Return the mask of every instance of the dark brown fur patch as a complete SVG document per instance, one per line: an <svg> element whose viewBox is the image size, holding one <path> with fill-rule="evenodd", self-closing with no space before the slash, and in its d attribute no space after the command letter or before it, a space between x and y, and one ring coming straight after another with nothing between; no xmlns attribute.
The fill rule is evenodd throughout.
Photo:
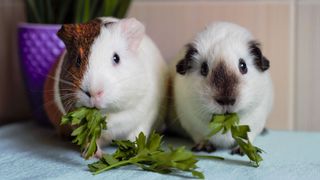
<svg viewBox="0 0 320 180"><path fill-rule="evenodd" d="M187 50L185 56L182 60L180 60L176 66L176 72L182 75L184 75L188 72L187 71L191 69L192 67L193 56L198 53L197 49L195 48L193 44L189 44L186 46Z"/></svg>
<svg viewBox="0 0 320 180"><path fill-rule="evenodd" d="M71 24L63 25L61 29L58 32L58 36L62 39L66 46L67 52L65 59L63 61L60 77L62 80L71 82L74 84L72 85L61 82L59 84L60 93L62 97L62 101L65 109L67 111L71 110L74 104L73 96L68 96L68 94L73 93L80 88L81 82L84 74L87 68L88 62L88 58L90 53L90 49L96 37L100 34L101 24L101 20L95 19L86 23L80 24Z"/></svg>
<svg viewBox="0 0 320 180"><path fill-rule="evenodd" d="M250 52L254 57L254 62L258 70L262 71L266 71L270 67L270 63L268 59L264 57L261 51L260 47L260 43L256 41L250 41L249 44L249 48Z"/></svg>
<svg viewBox="0 0 320 180"><path fill-rule="evenodd" d="M236 74L229 70L225 63L222 61L221 61L214 67L211 74L210 81L212 85L216 90L216 92L215 96L218 97L236 97L238 93L237 91L238 83L239 85L239 80Z"/></svg>

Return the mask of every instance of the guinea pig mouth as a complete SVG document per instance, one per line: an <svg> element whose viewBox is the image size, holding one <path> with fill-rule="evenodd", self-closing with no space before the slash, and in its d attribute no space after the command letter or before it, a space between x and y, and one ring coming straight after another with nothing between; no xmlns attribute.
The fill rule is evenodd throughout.
<svg viewBox="0 0 320 180"><path fill-rule="evenodd" d="M221 106L221 110L220 113L223 114L227 114L234 113L235 112L235 108L232 106Z"/></svg>
<svg viewBox="0 0 320 180"><path fill-rule="evenodd" d="M232 110L228 108L229 109L223 110L223 114L229 114L234 112Z"/></svg>

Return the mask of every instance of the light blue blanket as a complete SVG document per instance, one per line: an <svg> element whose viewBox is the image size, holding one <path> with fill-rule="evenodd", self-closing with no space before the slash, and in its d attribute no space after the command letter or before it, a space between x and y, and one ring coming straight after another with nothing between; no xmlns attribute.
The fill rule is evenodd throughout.
<svg viewBox="0 0 320 180"><path fill-rule="evenodd" d="M157 179L178 179L192 177L187 173L181 173L173 175L164 175L151 172L143 171L133 166L129 166L116 169L94 176L88 171L87 164L94 160L86 161L80 157L76 147L67 142L63 142L55 135L52 130L39 127L32 122L7 125L0 127L0 179L6 180L13 179L61 179L65 180L72 179L78 180L83 179L138 179L142 180L146 179L150 180ZM266 135L258 137L254 144L266 151L263 155L264 160L259 168L254 168L250 166L246 157L234 156L230 155L228 151L220 151L213 154L223 156L227 159L223 161L207 160L202 160L198 162L199 170L203 171L206 179L282 179L309 179L320 179L320 133L291 132L277 131L270 131ZM169 144L190 146L190 142L186 140L177 138L166 138L166 142ZM112 152L115 149L111 147L103 149L108 152Z"/></svg>

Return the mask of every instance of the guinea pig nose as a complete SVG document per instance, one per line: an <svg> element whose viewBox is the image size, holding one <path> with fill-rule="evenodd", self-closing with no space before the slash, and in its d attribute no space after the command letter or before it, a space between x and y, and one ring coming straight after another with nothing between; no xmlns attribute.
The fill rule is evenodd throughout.
<svg viewBox="0 0 320 180"><path fill-rule="evenodd" d="M218 104L223 105L234 105L234 104L236 100L235 98L229 97L217 97L219 98L215 98L215 100Z"/></svg>
<svg viewBox="0 0 320 180"><path fill-rule="evenodd" d="M103 90L98 90L100 91L91 92L91 96L95 98L100 98L103 94L104 93Z"/></svg>
<svg viewBox="0 0 320 180"><path fill-rule="evenodd" d="M101 90L102 91L98 91L96 94L97 97L99 97L103 95L103 91Z"/></svg>

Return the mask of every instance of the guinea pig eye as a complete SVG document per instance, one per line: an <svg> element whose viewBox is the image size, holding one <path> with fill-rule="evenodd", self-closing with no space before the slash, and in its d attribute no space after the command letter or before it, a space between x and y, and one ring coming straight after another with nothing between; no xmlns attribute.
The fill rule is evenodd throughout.
<svg viewBox="0 0 320 180"><path fill-rule="evenodd" d="M206 77L208 73L208 69L209 70L207 62L203 62L201 65L201 70L200 71L201 75Z"/></svg>
<svg viewBox="0 0 320 180"><path fill-rule="evenodd" d="M247 67L247 66L244 60L240 58L239 61L239 69L242 74L246 74L248 70Z"/></svg>
<svg viewBox="0 0 320 180"><path fill-rule="evenodd" d="M114 53L113 58L113 63L115 64L119 64L120 60L120 58L118 54L116 53Z"/></svg>
<svg viewBox="0 0 320 180"><path fill-rule="evenodd" d="M81 58L79 57L77 57L76 62L76 67L80 68L79 67L81 66Z"/></svg>

